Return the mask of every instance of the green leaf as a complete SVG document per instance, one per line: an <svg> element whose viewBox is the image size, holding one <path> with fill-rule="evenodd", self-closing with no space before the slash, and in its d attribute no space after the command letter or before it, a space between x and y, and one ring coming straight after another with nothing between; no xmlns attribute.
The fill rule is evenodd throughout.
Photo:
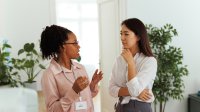
<svg viewBox="0 0 200 112"><path fill-rule="evenodd" d="M11 48L11 46L9 44L5 43L4 43L2 48L3 50L7 48Z"/></svg>
<svg viewBox="0 0 200 112"><path fill-rule="evenodd" d="M39 64L39 66L41 69L45 69L45 67L41 64Z"/></svg>
<svg viewBox="0 0 200 112"><path fill-rule="evenodd" d="M31 52L34 48L34 43L26 43L24 46L24 51L29 52Z"/></svg>
<svg viewBox="0 0 200 112"><path fill-rule="evenodd" d="M20 49L18 52L18 55L22 54L24 51L24 49Z"/></svg>
<svg viewBox="0 0 200 112"><path fill-rule="evenodd" d="M33 48L33 53L38 56L38 54L36 50L34 49Z"/></svg>
<svg viewBox="0 0 200 112"><path fill-rule="evenodd" d="M24 64L24 67L28 68L32 68L34 65L34 61L32 60L26 60Z"/></svg>
<svg viewBox="0 0 200 112"><path fill-rule="evenodd" d="M76 59L79 63L81 61L81 56Z"/></svg>

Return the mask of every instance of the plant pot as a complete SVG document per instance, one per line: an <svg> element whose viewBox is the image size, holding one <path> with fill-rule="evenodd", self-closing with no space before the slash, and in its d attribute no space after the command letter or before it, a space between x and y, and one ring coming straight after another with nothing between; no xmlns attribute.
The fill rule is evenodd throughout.
<svg viewBox="0 0 200 112"><path fill-rule="evenodd" d="M0 88L10 88L12 87L8 84L6 85L0 85Z"/></svg>
<svg viewBox="0 0 200 112"><path fill-rule="evenodd" d="M26 82L24 83L26 88L28 88L32 89L37 90L37 83L35 82L30 83Z"/></svg>

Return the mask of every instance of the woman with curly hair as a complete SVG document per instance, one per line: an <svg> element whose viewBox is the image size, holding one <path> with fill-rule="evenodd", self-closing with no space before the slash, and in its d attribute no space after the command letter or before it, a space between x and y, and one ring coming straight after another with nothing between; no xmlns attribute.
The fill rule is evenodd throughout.
<svg viewBox="0 0 200 112"><path fill-rule="evenodd" d="M93 101L92 103L92 98L96 96L98 92L98 83L102 78L103 73L97 69L94 74L91 81L89 81L88 76L85 69L83 65L73 60L80 57L79 51L80 47L77 40L76 35L71 31L66 28L60 26L54 25L50 25L52 26L47 26L44 30L41 35L41 41L40 46L42 53L42 57L45 59L50 59L51 61L49 67L43 72L42 81L42 90L44 94L47 112L94 112Z"/></svg>

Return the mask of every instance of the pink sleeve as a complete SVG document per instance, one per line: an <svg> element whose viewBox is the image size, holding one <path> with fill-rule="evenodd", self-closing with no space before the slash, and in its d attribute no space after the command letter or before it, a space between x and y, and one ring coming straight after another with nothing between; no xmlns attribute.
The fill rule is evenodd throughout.
<svg viewBox="0 0 200 112"><path fill-rule="evenodd" d="M92 98L96 96L97 95L99 90L98 89L98 85L96 85L94 90L89 89L91 90L91 92Z"/></svg>
<svg viewBox="0 0 200 112"><path fill-rule="evenodd" d="M43 73L43 75L41 85L42 83L42 88L45 98L46 105L47 111L52 112L59 112L68 111L72 103L78 98L78 94L72 89L67 92L66 93L64 97L58 97L60 96L59 93L56 83L56 81L55 77L50 70Z"/></svg>

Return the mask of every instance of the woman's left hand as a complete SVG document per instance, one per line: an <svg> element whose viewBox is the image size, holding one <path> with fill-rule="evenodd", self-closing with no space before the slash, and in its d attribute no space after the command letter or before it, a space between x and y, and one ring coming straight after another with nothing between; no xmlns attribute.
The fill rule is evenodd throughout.
<svg viewBox="0 0 200 112"><path fill-rule="evenodd" d="M152 96L150 92L149 93L149 89L145 89L139 94L138 98L142 100L142 101L146 101L150 99Z"/></svg>
<svg viewBox="0 0 200 112"><path fill-rule="evenodd" d="M98 83L103 77L103 75L102 71L99 71L99 73L97 68L92 78L92 80L90 84L90 88L93 90Z"/></svg>

